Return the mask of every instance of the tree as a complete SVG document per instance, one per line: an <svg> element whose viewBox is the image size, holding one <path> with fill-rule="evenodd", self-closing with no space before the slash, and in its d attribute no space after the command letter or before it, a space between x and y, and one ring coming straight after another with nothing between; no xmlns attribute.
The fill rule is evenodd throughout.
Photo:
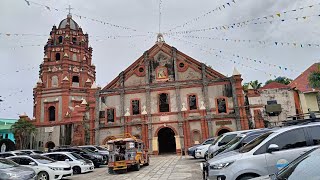
<svg viewBox="0 0 320 180"><path fill-rule="evenodd" d="M35 133L36 129L35 125L32 124L29 120L25 119L20 119L14 124L13 124L11 128L17 140L17 147L20 149L26 149L30 142L30 138L33 133Z"/></svg>
<svg viewBox="0 0 320 180"><path fill-rule="evenodd" d="M265 83L266 85L272 82L276 82L287 85L291 83L292 81L292 79L285 77L280 76L274 79L271 79L265 82L267 83Z"/></svg>
<svg viewBox="0 0 320 180"><path fill-rule="evenodd" d="M320 88L320 71L318 70L319 71L315 71L311 72L308 78L309 82L309 85L313 88Z"/></svg>
<svg viewBox="0 0 320 180"><path fill-rule="evenodd" d="M248 90L248 86L251 85L253 89L256 89L254 90L261 88L262 87L262 83L261 83L257 80L253 81L248 82L250 83L244 83L243 87L244 91L247 91Z"/></svg>

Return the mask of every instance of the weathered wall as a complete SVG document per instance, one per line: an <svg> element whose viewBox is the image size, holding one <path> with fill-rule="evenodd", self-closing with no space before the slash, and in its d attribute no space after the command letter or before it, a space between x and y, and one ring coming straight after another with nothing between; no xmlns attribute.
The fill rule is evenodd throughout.
<svg viewBox="0 0 320 180"><path fill-rule="evenodd" d="M319 107L317 101L317 93L300 93L299 95L302 108L303 112L304 113L308 113L308 112L309 107L311 111L319 111Z"/></svg>

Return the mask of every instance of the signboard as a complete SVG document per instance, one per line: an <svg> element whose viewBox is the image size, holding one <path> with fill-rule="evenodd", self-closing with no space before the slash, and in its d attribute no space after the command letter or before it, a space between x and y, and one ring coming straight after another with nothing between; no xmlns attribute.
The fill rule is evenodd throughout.
<svg viewBox="0 0 320 180"><path fill-rule="evenodd" d="M232 125L232 121L216 121L216 125L222 126L227 125Z"/></svg>
<svg viewBox="0 0 320 180"><path fill-rule="evenodd" d="M53 132L54 131L54 127L45 127L45 132Z"/></svg>

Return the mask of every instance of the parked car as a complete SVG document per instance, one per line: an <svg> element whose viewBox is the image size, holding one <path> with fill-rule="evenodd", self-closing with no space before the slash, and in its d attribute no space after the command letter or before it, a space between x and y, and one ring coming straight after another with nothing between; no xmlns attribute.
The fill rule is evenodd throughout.
<svg viewBox="0 0 320 180"><path fill-rule="evenodd" d="M202 145L196 148L195 154L196 158L204 158L206 161L208 158L209 149L210 150L212 150L212 152L216 151L218 148L222 146L227 144L229 142L239 134L242 133L249 132L249 130L244 130L246 131L237 131L225 133L221 135L211 144Z"/></svg>
<svg viewBox="0 0 320 180"><path fill-rule="evenodd" d="M233 151L219 155L211 159L207 162L203 164L203 172L206 179L214 179L243 180L275 173L299 156L320 144L320 123L307 123L309 124L292 126L272 130L258 137L241 148L237 151Z"/></svg>
<svg viewBox="0 0 320 180"><path fill-rule="evenodd" d="M28 156L19 156L7 157L11 160L15 162L20 165L31 168L35 171L37 175L37 179L41 180L44 179L49 180L58 179L62 179L63 177L67 177L72 175L72 170L70 165L66 163L62 162L58 162L54 160L44 156L38 155L32 155Z"/></svg>
<svg viewBox="0 0 320 180"><path fill-rule="evenodd" d="M29 155L40 155L44 153L44 152L37 150L30 149L27 149L23 150L18 150L21 152L25 153Z"/></svg>
<svg viewBox="0 0 320 180"><path fill-rule="evenodd" d="M32 168L21 166L18 164L8 159L0 158L0 179L5 180L29 180L34 179L36 178L36 174L34 170Z"/></svg>
<svg viewBox="0 0 320 180"><path fill-rule="evenodd" d="M195 158L196 158L195 153L196 148L202 145L212 144L214 140L214 138L209 138L207 139L200 144L195 145L188 148L187 153L188 151L188 155L193 156Z"/></svg>
<svg viewBox="0 0 320 180"><path fill-rule="evenodd" d="M214 152L208 152L208 159L210 159L217 155L239 149L254 139L263 134L272 130L273 129L258 129L246 133L240 134L239 134L227 144L219 148Z"/></svg>
<svg viewBox="0 0 320 180"><path fill-rule="evenodd" d="M23 152L17 151L10 151L8 152L0 153L0 158L5 158L13 156L25 155L29 155Z"/></svg>
<svg viewBox="0 0 320 180"><path fill-rule="evenodd" d="M318 166L319 168L320 162L320 149L318 148L314 148L304 154L300 156L278 172L278 173L252 179L253 180L289 180L293 179L297 180L318 179L320 178L320 172ZM308 167L307 169L305 168Z"/></svg>
<svg viewBox="0 0 320 180"><path fill-rule="evenodd" d="M73 174L77 174L89 172L93 170L94 169L94 165L92 161L89 160L84 158L81 156L73 152L51 152L53 153L48 153L42 154L42 155L50 158L60 162L64 162L68 163L71 167L73 171Z"/></svg>
<svg viewBox="0 0 320 180"><path fill-rule="evenodd" d="M95 167L100 167L100 165L102 165L106 164L107 160L108 159L104 159L102 155L98 153L93 152L88 150L75 147L72 147L68 148L60 148L52 150L52 152L73 152L83 157L83 158L91 160L94 164Z"/></svg>
<svg viewBox="0 0 320 180"><path fill-rule="evenodd" d="M107 160L106 164L108 164L109 155L109 151L106 149L98 146L92 145L86 145L82 146L77 146L82 149L86 149L100 154L103 155L104 159L108 159Z"/></svg>

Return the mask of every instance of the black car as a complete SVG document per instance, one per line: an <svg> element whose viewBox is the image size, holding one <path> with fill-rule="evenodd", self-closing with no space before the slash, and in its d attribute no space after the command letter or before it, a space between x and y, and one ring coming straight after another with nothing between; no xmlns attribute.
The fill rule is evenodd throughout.
<svg viewBox="0 0 320 180"><path fill-rule="evenodd" d="M27 180L34 179L36 176L35 171L32 169L28 167L21 166L14 162L10 160L6 159L0 158L0 179L3 180Z"/></svg>
<svg viewBox="0 0 320 180"><path fill-rule="evenodd" d="M196 158L195 155L195 151L197 147L201 145L212 144L212 143L214 140L214 138L209 138L207 139L203 142L200 144L198 144L188 148L188 155L193 156L195 158Z"/></svg>
<svg viewBox="0 0 320 180"><path fill-rule="evenodd" d="M95 167L100 167L100 165L106 164L107 159L104 159L104 158L101 154L97 153L84 149L72 147L70 148L60 148L52 150L52 152L73 152L78 154L84 158L87 159L91 160L94 164Z"/></svg>

